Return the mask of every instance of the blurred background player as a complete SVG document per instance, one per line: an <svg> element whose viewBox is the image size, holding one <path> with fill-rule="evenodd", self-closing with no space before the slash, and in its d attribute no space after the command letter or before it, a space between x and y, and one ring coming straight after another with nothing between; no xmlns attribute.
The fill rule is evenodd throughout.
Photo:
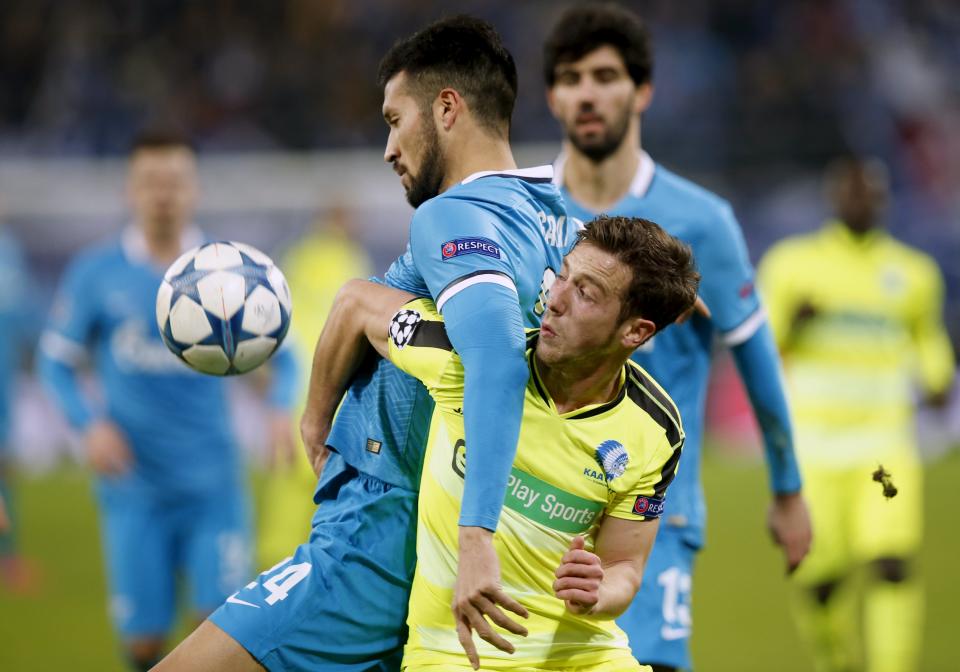
<svg viewBox="0 0 960 672"><path fill-rule="evenodd" d="M660 223L668 232L691 245L701 278L700 293L713 316L710 320L700 315L652 339L633 356L663 386L679 406L687 434L684 455L642 587L632 606L618 621L630 637L636 658L661 670L690 668L691 598L694 557L703 543L705 510L700 478L700 450L703 437L704 406L714 337L718 334L733 353L763 434L773 500L769 512L769 528L783 548L789 570L795 568L809 549L810 525L793 450L790 420L783 392L777 351L753 284L753 272L739 227L728 202L657 165L640 146L641 115L651 103L653 57L646 28L635 14L614 4L592 4L569 9L556 23L544 46L544 69L549 107L564 131L563 152L557 161L555 180L562 188L570 216L587 222L598 212L648 218Z"/></svg>
<svg viewBox="0 0 960 672"><path fill-rule="evenodd" d="M14 449L12 443L14 392L22 361L31 341L35 336L35 317L30 310L32 291L30 276L19 243L6 228L0 228L0 499L5 503L7 526L0 526L0 585L14 591L29 591L36 575L32 564L20 554L18 542L17 501L15 490Z"/></svg>
<svg viewBox="0 0 960 672"><path fill-rule="evenodd" d="M347 206L334 206L316 216L305 235L293 244L280 263L288 282L296 316L287 339L288 347L293 347L297 362L310 362L319 337L337 291L349 279L369 276L373 270L371 260L358 239L354 215ZM309 533L311 519L316 507L308 495L316 485L317 477L305 455L299 431L294 427L292 442L285 441L277 443L271 455L272 463L263 484L257 531L257 555L259 567L268 567L277 562ZM298 421L303 412L310 372L310 366L301 366L298 388L301 392L293 416ZM271 422L290 425L290 414L280 413L271 418ZM278 426L273 432L276 436L285 430Z"/></svg>
<svg viewBox="0 0 960 672"><path fill-rule="evenodd" d="M938 406L947 402L956 363L942 320L944 287L939 268L929 256L894 239L882 227L882 216L889 199L887 170L878 160L850 156L833 162L826 173L826 193L835 214L818 232L786 239L772 248L762 260L759 276L773 328L782 352L797 432L797 446L815 529L812 551L794 578L802 591L797 602L798 622L814 651L818 671L855 670L907 672L918 669L923 609L921 588L914 565L921 541L924 492L914 426L915 387L918 382L925 401ZM880 465L891 474L897 496L888 499L870 476ZM865 569L862 584L854 578L860 568ZM858 616L862 599L862 629Z"/></svg>
<svg viewBox="0 0 960 672"><path fill-rule="evenodd" d="M80 253L65 272L48 325L40 341L39 371L44 383L73 426L82 435L90 464L98 475L96 484L110 588L110 610L131 667L146 670L160 657L175 614L176 580L182 572L189 581L191 614L202 619L245 580L250 568L248 504L237 444L230 428L225 380L196 373L170 355L160 339L155 317L156 292L165 269L183 252L203 242L202 234L190 224L198 189L196 160L192 149L180 135L155 130L138 136L129 158L127 191L134 218L118 237ZM291 354L279 351L274 399L289 405L293 383L293 367L282 364ZM90 389L81 382L80 366L89 354L104 403L92 403Z"/></svg>

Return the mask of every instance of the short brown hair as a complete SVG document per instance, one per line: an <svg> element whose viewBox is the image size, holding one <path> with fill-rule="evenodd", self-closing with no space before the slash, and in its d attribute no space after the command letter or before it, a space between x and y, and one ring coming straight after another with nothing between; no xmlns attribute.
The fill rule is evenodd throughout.
<svg viewBox="0 0 960 672"><path fill-rule="evenodd" d="M631 270L631 281L621 311L621 319L640 316L653 322L658 331L672 323L695 303L700 277L695 267L692 251L688 245L669 234L656 223L642 218L601 215L588 223L578 234L576 244L587 243L613 255Z"/></svg>
<svg viewBox="0 0 960 672"><path fill-rule="evenodd" d="M544 78L549 88L554 85L558 65L577 61L600 47L611 46L619 53L630 76L637 87L652 80L653 60L651 38L642 20L627 8L610 2L600 3L593 2L573 6L564 13L553 28L544 45Z"/></svg>

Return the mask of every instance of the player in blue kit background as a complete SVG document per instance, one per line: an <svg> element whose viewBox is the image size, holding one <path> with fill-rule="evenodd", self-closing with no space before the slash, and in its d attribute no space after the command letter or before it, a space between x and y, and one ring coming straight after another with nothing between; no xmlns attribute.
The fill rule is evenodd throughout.
<svg viewBox="0 0 960 672"><path fill-rule="evenodd" d="M599 213L649 218L692 247L701 279L700 294L713 316L709 320L701 315L652 339L633 357L663 385L679 407L687 433L686 446L664 519L646 569L644 583L632 607L617 621L629 635L635 657L659 670L690 668L691 598L694 557L703 543L705 512L699 473L706 389L715 334L730 347L762 431L773 499L768 520L771 532L785 552L788 570L795 568L810 548L811 529L794 452L791 423L785 400L777 351L753 282L754 274L739 227L728 202L657 165L640 147L640 117L652 99L652 56L647 33L638 16L614 4L591 4L574 7L563 14L548 37L544 49L544 70L550 108L565 132L563 151L557 162L555 180L562 188L570 217L586 222Z"/></svg>
<svg viewBox="0 0 960 672"><path fill-rule="evenodd" d="M515 451L526 379L524 325L536 326L545 308L546 293L577 230L567 220L550 166L517 170L507 137L518 84L513 60L490 25L468 16L440 20L394 46L381 63L379 77L384 89L383 116L390 129L384 158L396 171L415 211L407 252L386 272L385 283L435 300L464 365L466 390L462 409L471 459L461 513L457 616L462 646L472 652L471 630L508 648L484 617L518 631L496 605L524 614L523 608L501 590L491 531L496 528ZM158 669L183 670L398 670L406 635L404 623L415 558L416 501L429 418L433 407L423 386L384 360L371 369L362 364L368 345L325 328L316 349L307 409L302 424L308 454L320 476L315 498L318 505L309 542L235 595L166 659ZM331 430L331 419L356 366L360 366Z"/></svg>
<svg viewBox="0 0 960 672"><path fill-rule="evenodd" d="M231 430L225 380L196 373L172 356L160 339L155 316L156 293L166 267L184 251L204 241L199 231L189 225L197 190L195 157L186 142L176 134L154 131L140 135L129 158L128 193L135 219L119 237L81 252L67 268L38 351L41 380L84 441L89 460L97 475L96 487L110 591L110 610L132 668L146 670L159 659L175 614L176 579L181 572L188 579L191 613L202 619L246 580L249 570L248 506L238 447ZM296 375L292 355L281 349L274 361L272 400L277 407L290 408ZM81 380L80 367L90 355L103 403L95 403Z"/></svg>

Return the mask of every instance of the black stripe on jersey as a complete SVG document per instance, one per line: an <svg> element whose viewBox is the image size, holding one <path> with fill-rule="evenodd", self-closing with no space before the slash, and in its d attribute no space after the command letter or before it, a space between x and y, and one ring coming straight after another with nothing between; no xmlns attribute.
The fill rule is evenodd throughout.
<svg viewBox="0 0 960 672"><path fill-rule="evenodd" d="M655 486L655 496L661 497L675 476L683 442L679 412L669 398L641 372L628 364L627 382L625 386L629 398L663 428L673 451L661 470L661 479Z"/></svg>
<svg viewBox="0 0 960 672"><path fill-rule="evenodd" d="M447 351L453 351L454 348L450 342L444 327L444 323L440 321L428 320L423 320L416 325L415 330L407 344L414 347L428 347L441 349Z"/></svg>
<svg viewBox="0 0 960 672"><path fill-rule="evenodd" d="M475 179L483 179L493 177L498 177L510 179L516 179L530 183L551 183L554 179L551 177L536 177L524 176L506 173L492 173L494 174L484 175Z"/></svg>
<svg viewBox="0 0 960 672"><path fill-rule="evenodd" d="M535 362L535 354L536 348L530 346L530 340L528 336L528 345L529 349L528 354L528 362L533 380L537 391L543 400L549 407L550 399L541 382L540 379ZM533 336L539 336L539 331L537 331Z"/></svg>
<svg viewBox="0 0 960 672"><path fill-rule="evenodd" d="M569 416L569 419L583 419L593 417L602 414L616 406L623 401L626 395L627 385L625 384L614 399L608 402L590 409L580 414Z"/></svg>
<svg viewBox="0 0 960 672"><path fill-rule="evenodd" d="M439 298L443 296L446 292L462 282L478 275L498 275L508 279L511 283L515 285L513 278L508 274L504 272L495 270L488 269L486 270L480 270L458 277L449 283L438 293L435 295Z"/></svg>

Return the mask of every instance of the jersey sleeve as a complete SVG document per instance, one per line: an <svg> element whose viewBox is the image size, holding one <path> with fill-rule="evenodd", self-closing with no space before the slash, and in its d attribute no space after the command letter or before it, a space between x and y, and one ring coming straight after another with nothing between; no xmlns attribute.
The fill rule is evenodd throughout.
<svg viewBox="0 0 960 672"><path fill-rule="evenodd" d="M92 259L85 258L76 261L68 268L56 296L47 325L40 339L38 351L38 371L43 384L59 405L74 428L82 429L92 421L94 413L81 390L77 378L77 368L85 358L88 344L95 330L98 314L95 299L96 266Z"/></svg>
<svg viewBox="0 0 960 672"><path fill-rule="evenodd" d="M462 364L447 336L442 318L436 309L434 302L429 299L416 299L407 304L391 318L388 335L389 359L398 368L421 381L439 406L448 409L462 409L464 386L464 374Z"/></svg>
<svg viewBox="0 0 960 672"><path fill-rule="evenodd" d="M628 479L623 487L616 485L616 479L607 482L611 489L611 494L606 511L606 515L627 520L643 520L659 518L664 510L667 489L675 477L683 444L682 433L678 442L671 446L667 433L645 430L643 440L649 459L643 464L632 469L628 466L626 475Z"/></svg>
<svg viewBox="0 0 960 672"><path fill-rule="evenodd" d="M918 375L921 386L929 394L940 394L949 390L954 378L956 367L953 351L948 334L943 323L944 283L939 269L932 260L924 260L922 279L914 306L914 314L911 332L916 353Z"/></svg>
<svg viewBox="0 0 960 672"><path fill-rule="evenodd" d="M442 312L446 303L464 289L482 283L490 283L505 287L516 293L515 267L509 258L502 232L500 219L480 206L464 199L451 197L434 199L418 207L411 224L409 252L426 287L435 300L438 312Z"/></svg>
<svg viewBox="0 0 960 672"><path fill-rule="evenodd" d="M747 340L764 321L765 317L754 284L754 274L741 229L729 204L724 203L717 206L713 220L707 228L706 238L695 248L696 262L701 275L700 294L710 310L714 323L729 347Z"/></svg>
<svg viewBox="0 0 960 672"><path fill-rule="evenodd" d="M409 292L415 295L426 297L431 294L414 262L410 244L408 243L404 253L391 264L384 277L384 284L391 287Z"/></svg>

